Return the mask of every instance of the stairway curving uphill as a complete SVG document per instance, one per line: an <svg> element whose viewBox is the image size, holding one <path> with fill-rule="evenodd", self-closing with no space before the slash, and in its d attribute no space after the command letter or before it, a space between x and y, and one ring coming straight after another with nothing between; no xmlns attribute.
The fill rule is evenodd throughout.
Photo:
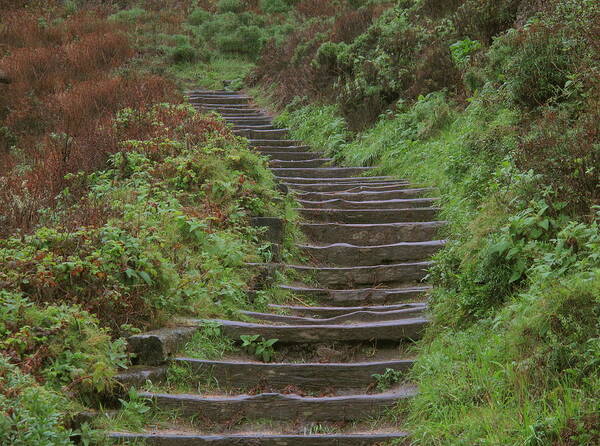
<svg viewBox="0 0 600 446"><path fill-rule="evenodd" d="M311 260L310 264L281 266L295 272L300 281L282 287L297 296L299 301L318 302L312 305L271 305L271 313L245 312L254 322L219 321L225 334L235 339L243 335L259 334L266 339L278 338L277 348L284 351L288 362L265 363L244 359L212 361L173 356L180 344L198 328L191 326L173 330L161 330L133 337L130 343L143 362L150 365L168 361L186 365L199 372L206 371L226 389L262 389L258 392L224 392L217 395L145 393L160 408L178 410L179 417L196 420L187 427L136 433L114 433L113 437L126 441L140 439L151 445L304 445L372 445L405 438L407 434L381 417L386 411L416 393L413 385L393 385L386 390L376 390L374 375L390 374L398 376L410 369L412 362L405 348L421 336L426 325L426 294L429 287L422 285L433 255L445 242L436 238L436 232L445 222L436 221L436 199L424 198L431 191L388 176L365 176L369 168L337 167L321 152L313 151L301 141L288 139L288 131L273 127L271 118L253 105L250 97L231 92L198 90L189 93L190 102L200 110L220 112L238 135L247 137L254 148L270 158L270 165L278 181L296 195L303 220L300 226L309 241L299 247ZM158 368L143 371L146 378L164 369Z"/></svg>

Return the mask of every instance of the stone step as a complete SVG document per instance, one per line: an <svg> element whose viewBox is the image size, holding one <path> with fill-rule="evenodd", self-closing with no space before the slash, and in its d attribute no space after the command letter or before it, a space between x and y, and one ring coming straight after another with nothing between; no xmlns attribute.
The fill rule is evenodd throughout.
<svg viewBox="0 0 600 446"><path fill-rule="evenodd" d="M433 221L431 222L396 223L360 224L318 223L301 223L300 228L307 238L313 242L326 244L347 243L362 246L372 246L389 245L404 242L426 242L432 240L437 240L440 229L447 225L445 221Z"/></svg>
<svg viewBox="0 0 600 446"><path fill-rule="evenodd" d="M289 168L285 169L281 168L273 169L274 176L281 178L299 178L297 177L307 178L312 180L326 178L338 178L336 179L345 178L343 179L352 178L367 172L373 168L355 168L333 167L327 167L325 168Z"/></svg>
<svg viewBox="0 0 600 446"><path fill-rule="evenodd" d="M311 152L310 147L308 146L253 146L252 148L257 151L263 153L268 154L273 152L282 153L294 154L299 153L320 153L318 152Z"/></svg>
<svg viewBox="0 0 600 446"><path fill-rule="evenodd" d="M199 374L208 374L222 386L233 388L251 388L260 385L264 385L271 389L283 389L289 386L296 386L303 390L319 390L330 388L338 390L359 389L365 390L376 381L372 374L382 374L388 369L404 372L409 370L413 364L413 360L396 360L354 363L269 363L241 361L225 361L201 360L189 358L174 358L173 363L187 366Z"/></svg>
<svg viewBox="0 0 600 446"><path fill-rule="evenodd" d="M308 255L313 260L317 262L331 265L348 266L361 266L391 264L410 261L418 261L428 259L445 246L445 241L441 240L417 242L403 242L389 245L369 246L360 246L343 243L337 243L325 246L303 245L298 246L304 254Z"/></svg>
<svg viewBox="0 0 600 446"><path fill-rule="evenodd" d="M288 133L289 133L287 129L260 130L255 130L237 129L233 131L236 135L245 137L249 139L267 139L275 141L284 140L289 136Z"/></svg>
<svg viewBox="0 0 600 446"><path fill-rule="evenodd" d="M412 198L410 199L397 199L387 200L365 201L351 201L340 199L332 199L324 201L313 201L298 199L298 203L304 207L310 209L396 209L419 208L424 208L433 206L438 200L433 198Z"/></svg>
<svg viewBox="0 0 600 446"><path fill-rule="evenodd" d="M250 112L259 110L249 104L233 104L229 105L225 104L216 104L198 103L195 104L191 104L195 106L194 107L203 111L220 113L221 112L244 112L248 111Z"/></svg>
<svg viewBox="0 0 600 446"><path fill-rule="evenodd" d="M392 341L415 340L420 338L428 321L422 317L408 318L388 321L347 324L287 325L263 324L237 321L221 320L209 320L213 323L218 323L224 335L238 341L242 335L259 335L267 339L278 339L280 344L298 344L311 343L367 341L371 340Z"/></svg>
<svg viewBox="0 0 600 446"><path fill-rule="evenodd" d="M422 262L402 263L386 265L343 267L323 267L299 265L286 265L285 268L301 275L301 277L306 277L314 280L322 286L330 288L335 287L342 287L346 288L372 286L378 286L389 283L398 284L402 284L413 283L422 281L425 277L429 268L433 265L433 262Z"/></svg>
<svg viewBox="0 0 600 446"><path fill-rule="evenodd" d="M340 192L348 192L366 190L389 190L410 189L414 187L407 182L400 180L358 181L360 182L338 182L334 183L328 182L297 183L293 181L285 181L279 180L286 185L299 193L312 192L323 192L327 193Z"/></svg>
<svg viewBox="0 0 600 446"><path fill-rule="evenodd" d="M385 223L420 222L435 221L439 210L438 208L428 207L426 208L386 209L325 209L319 208L315 209L305 208L298 209L300 215L306 219L314 222L362 224L374 222Z"/></svg>
<svg viewBox="0 0 600 446"><path fill-rule="evenodd" d="M303 141L295 140L271 139L250 139L250 145L258 147L276 147L280 148L291 147L307 147L303 143Z"/></svg>
<svg viewBox="0 0 600 446"><path fill-rule="evenodd" d="M247 96L239 95L196 95L192 98L190 98L190 103L207 104L214 105L218 104L229 105L233 105L248 104L251 102L251 98Z"/></svg>
<svg viewBox="0 0 600 446"><path fill-rule="evenodd" d="M345 192L304 192L298 191L296 195L298 199L314 201L324 201L332 199L341 199L349 201L368 201L385 200L404 199L419 198L433 190L432 188L418 188L408 189L404 188L395 190L375 191Z"/></svg>
<svg viewBox="0 0 600 446"><path fill-rule="evenodd" d="M426 286L416 286L392 288L382 288L336 289L312 287L301 285L281 285L280 288L301 298L305 297L319 301L321 304L339 308L342 311L346 311L349 307L401 305L409 303L413 305L415 300L424 299L432 287Z"/></svg>
<svg viewBox="0 0 600 446"><path fill-rule="evenodd" d="M324 152L303 152L299 151L295 152L292 151L288 152L283 152L268 150L260 150L261 155L268 156L274 160L289 161L299 161L319 159L324 159Z"/></svg>
<svg viewBox="0 0 600 446"><path fill-rule="evenodd" d="M246 311L240 313L254 319L273 323L293 325L338 324L360 323L388 321L414 318L421 317L425 307L414 308L384 311L372 311L364 310L351 312L327 318L317 318L285 315L269 313L265 313Z"/></svg>
<svg viewBox="0 0 600 446"><path fill-rule="evenodd" d="M319 159L312 158L314 159L298 160L286 160L274 159L269 162L269 166L273 168L290 168L294 167L307 168L311 168L320 167L332 161L332 159L328 158L323 158Z"/></svg>
<svg viewBox="0 0 600 446"><path fill-rule="evenodd" d="M161 410L177 412L180 417L194 418L198 421L204 419L213 423L229 422L234 419L255 420L259 419L317 421L350 421L361 420L382 415L384 411L393 407L401 401L413 397L416 393L416 389L410 385L397 390L373 395L354 395L330 397L306 397L273 393L254 395L220 396L205 396L190 394L173 394L140 392L140 397L152 399L156 407Z"/></svg>
<svg viewBox="0 0 600 446"><path fill-rule="evenodd" d="M152 446L230 446L234 445L263 446L374 446L393 441L400 441L408 436L405 432L382 432L370 431L366 433L352 434L283 434L256 432L237 434L209 435L196 434L188 432L180 433L169 431L154 431L150 433L135 433L113 432L108 435L110 439L128 444L141 442L145 445Z"/></svg>
<svg viewBox="0 0 600 446"><path fill-rule="evenodd" d="M317 319L322 319L333 318L357 312L380 312L384 313L398 311L406 311L408 315L411 312L425 312L429 306L425 303L418 303L411 303L391 305L358 306L354 307L324 307L304 306L282 305L270 304L269 309L276 311L284 311L294 316Z"/></svg>
<svg viewBox="0 0 600 446"><path fill-rule="evenodd" d="M249 116L245 117L233 116L224 115L226 122L235 126L261 125L272 125L272 121L269 117L255 116Z"/></svg>
<svg viewBox="0 0 600 446"><path fill-rule="evenodd" d="M236 96L240 94L238 91L224 90L214 90L196 89L188 90L183 93L188 97L201 96L213 95L217 96L226 95Z"/></svg>
<svg viewBox="0 0 600 446"><path fill-rule="evenodd" d="M244 132L251 131L259 130L263 131L266 130L271 130L269 131L277 130L275 129L277 128L270 124L250 125L240 124L236 124L235 127L234 133L242 131L246 131Z"/></svg>
<svg viewBox="0 0 600 446"><path fill-rule="evenodd" d="M320 185L324 184L332 186L356 187L363 185L395 185L402 184L402 182L388 177L337 177L325 178L303 177L283 177L275 175L277 180L295 189L297 184L298 185L303 188L310 185Z"/></svg>

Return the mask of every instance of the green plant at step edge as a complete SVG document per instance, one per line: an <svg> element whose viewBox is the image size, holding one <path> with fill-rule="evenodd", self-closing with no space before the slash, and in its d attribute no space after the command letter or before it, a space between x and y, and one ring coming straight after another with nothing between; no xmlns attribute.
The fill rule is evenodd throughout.
<svg viewBox="0 0 600 446"><path fill-rule="evenodd" d="M394 369L387 368L383 374L373 374L372 376L377 382L376 386L377 390L382 391L388 390L390 388L395 384L401 381L403 374L402 372Z"/></svg>
<svg viewBox="0 0 600 446"><path fill-rule="evenodd" d="M279 339L270 339L266 340L258 335L243 335L239 337L242 341L242 348L243 348L258 359L264 362L270 362L276 353L273 346Z"/></svg>

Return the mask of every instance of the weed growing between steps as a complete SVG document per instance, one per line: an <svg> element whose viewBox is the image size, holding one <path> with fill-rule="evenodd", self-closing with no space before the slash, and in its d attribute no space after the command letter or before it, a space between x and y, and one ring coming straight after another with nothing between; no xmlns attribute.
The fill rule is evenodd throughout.
<svg viewBox="0 0 600 446"><path fill-rule="evenodd" d="M429 277L435 288L430 300L433 320L411 379L420 384L420 393L408 409L398 413L407 416L414 444L464 444L596 444L600 437L596 404L600 390L598 378L600 235L598 224L598 132L592 123L598 121L598 49L589 30L598 28L598 8L591 2L556 1L534 16L523 7L517 15L510 2L455 2L444 10L433 0L401 13L402 5L381 18L382 23L335 54L338 68L365 50L379 51L387 45L410 42L407 38L391 39L384 22L404 20L404 30L420 26L424 17L445 27L449 55L462 76L453 87L415 97L401 92L393 109L380 115L372 126L360 132L351 131L364 116L349 109L344 96L341 104L320 97L298 98L280 114L278 124L292 128L292 135L348 165L376 166L373 175L389 174L438 187L442 206L440 218L451 222L441 236L452 240L436 257L437 264ZM348 84L341 94L373 91L381 99L379 92L397 91L385 83L424 75L427 82L434 72L395 73L386 69L367 71L364 65L353 65L352 74L376 74L365 91L360 77L351 84L346 72L337 78L336 89ZM468 15L476 8L489 9L486 16ZM378 47L367 36L378 38ZM320 57L326 62L323 46ZM444 25L438 14L445 15Z"/></svg>

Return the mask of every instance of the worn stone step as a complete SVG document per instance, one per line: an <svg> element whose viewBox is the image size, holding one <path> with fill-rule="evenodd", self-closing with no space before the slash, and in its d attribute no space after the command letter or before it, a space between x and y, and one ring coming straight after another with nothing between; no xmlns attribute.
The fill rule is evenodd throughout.
<svg viewBox="0 0 600 446"><path fill-rule="evenodd" d="M240 133L238 132L243 131L245 132L258 130L262 131L266 130L273 131L277 129L272 125L271 124L251 125L239 124L234 126L234 133Z"/></svg>
<svg viewBox="0 0 600 446"><path fill-rule="evenodd" d="M182 345L186 343L194 334L198 329L198 325L192 326L184 326L169 328L164 328L130 336L127 340L129 351L135 354L135 361L140 364L153 365L161 364L178 351Z"/></svg>
<svg viewBox="0 0 600 446"><path fill-rule="evenodd" d="M249 139L258 138L266 138L272 140L283 140L289 136L287 129L258 130L249 130L243 129L237 130L237 129L233 132L238 135L245 137Z"/></svg>
<svg viewBox="0 0 600 446"><path fill-rule="evenodd" d="M309 146L303 145L281 146L271 145L273 146L253 146L253 149L264 153L268 152L291 153L304 153L311 152ZM313 153L318 153L317 151Z"/></svg>
<svg viewBox="0 0 600 446"><path fill-rule="evenodd" d="M200 96L213 95L218 96L225 95L236 96L240 94L238 91L226 90L217 90L195 89L191 89L193 90L188 90L183 93L188 97Z"/></svg>
<svg viewBox="0 0 600 446"><path fill-rule="evenodd" d="M408 434L401 432L385 432L381 433L370 431L366 433L358 434L288 434L264 433L260 432L254 433L211 435L206 435L190 433L180 433L155 431L151 433L132 433L114 432L109 434L109 438L116 441L121 441L127 444L131 442L140 443L150 446L230 446L235 445L246 446L372 446L381 445L385 443L406 438Z"/></svg>
<svg viewBox="0 0 600 446"><path fill-rule="evenodd" d="M312 201L299 199L297 200L303 207L311 209L393 209L424 208L432 206L439 200L432 198L411 198L409 199L375 200L376 201L352 201L341 199L333 199L322 201Z"/></svg>
<svg viewBox="0 0 600 446"><path fill-rule="evenodd" d="M330 388L338 390L359 389L364 390L375 382L372 374L382 374L388 369L404 372L409 370L413 364L413 360L395 360L371 362L349 363L270 363L239 361L223 361L201 360L189 358L174 358L174 363L188 366L196 372L201 374L206 373L216 380L222 386L237 388L255 387L259 385L264 385L271 389L283 389L289 386L296 386L303 390L319 390Z"/></svg>
<svg viewBox="0 0 600 446"><path fill-rule="evenodd" d="M372 311L364 310L356 311L325 318L317 318L285 315L270 313L265 313L246 311L240 313L254 319L273 323L294 325L341 324L375 322L388 321L421 317L424 311L424 307L384 311Z"/></svg>
<svg viewBox="0 0 600 446"><path fill-rule="evenodd" d="M418 222L435 221L439 210L438 208L428 207L426 208L388 209L326 209L318 208L316 209L304 208L297 209L301 216L311 221L316 222L362 224L375 222L384 223Z"/></svg>
<svg viewBox="0 0 600 446"><path fill-rule="evenodd" d="M277 180L285 184L294 189L298 186L302 187L310 185L322 185L322 184L334 186L354 187L364 185L395 185L403 183L389 177L331 177L327 178L303 177L285 177L277 176L277 173L275 172Z"/></svg>
<svg viewBox="0 0 600 446"><path fill-rule="evenodd" d="M312 201L325 201L333 199L341 199L349 201L372 201L383 200L406 199L420 198L424 195L431 192L433 188L414 188L410 189L404 188L400 188L402 189L379 191L343 192L345 191L335 192L305 192L297 191L296 195L298 199Z"/></svg>
<svg viewBox="0 0 600 446"><path fill-rule="evenodd" d="M312 158L314 159L298 160L286 160L274 159L269 162L269 166L273 168L290 168L294 167L307 168L322 167L333 160L329 158L323 158L319 159Z"/></svg>
<svg viewBox="0 0 600 446"><path fill-rule="evenodd" d="M283 152L268 150L260 150L261 155L268 156L274 160L287 161L301 161L319 159L329 159L324 157L324 153L320 152L291 152Z"/></svg>
<svg viewBox="0 0 600 446"><path fill-rule="evenodd" d="M151 399L159 409L176 411L182 417L193 417L198 421L205 420L215 423L229 422L234 419L254 420L259 419L317 421L354 421L378 416L401 401L414 396L417 390L413 387L407 386L398 390L371 395L356 395L316 398L279 394L275 393L254 395L222 396L214 396L208 397L190 394L173 394L141 392L140 397Z"/></svg>
<svg viewBox="0 0 600 446"><path fill-rule="evenodd" d="M429 286L391 287L385 288L382 287L372 288L345 289L341 288L337 289L314 287L299 285L281 285L280 288L296 295L300 298L305 297L318 300L321 304L340 308L344 310L348 307L369 306L375 305L382 306L405 304L424 299L432 288Z"/></svg>
<svg viewBox="0 0 600 446"><path fill-rule="evenodd" d="M366 341L372 340L391 341L415 340L420 338L428 321L422 317L409 318L387 321L349 324L289 325L262 324L238 321L220 320L211 320L211 322L220 324L222 332L228 337L239 340L241 335L260 335L266 339L278 339L281 344L295 344L333 342Z"/></svg>
<svg viewBox="0 0 600 446"><path fill-rule="evenodd" d="M441 240L417 242L403 242L389 245L367 246L360 246L344 243L337 243L325 246L303 245L298 245L299 248L314 261L326 264L345 266L362 266L387 264L428 259L445 245L445 241Z"/></svg>
<svg viewBox="0 0 600 446"><path fill-rule="evenodd" d="M197 95L190 99L191 103L205 104L216 105L214 104L233 105L248 104L251 102L251 98L247 96L239 95Z"/></svg>
<svg viewBox="0 0 600 446"><path fill-rule="evenodd" d="M318 223L300 223L300 228L310 241L324 244L347 243L363 246L372 246L389 245L404 242L424 242L439 239L438 233L447 223L443 221L434 221L430 222L394 223L360 224Z"/></svg>
<svg viewBox="0 0 600 446"><path fill-rule="evenodd" d="M269 117L255 116L242 117L236 116L231 116L224 114L225 119L227 123L232 124L237 127L244 126L259 126L266 125L273 126L272 121Z"/></svg>
<svg viewBox="0 0 600 446"><path fill-rule="evenodd" d="M269 309L276 311L284 311L294 316L307 318L320 319L334 318L356 312L380 312L407 311L406 315L412 312L422 312L426 311L428 307L426 303L422 302L410 303L390 305L377 305L367 306L345 307L324 307L304 306L284 305L270 304Z"/></svg>
<svg viewBox="0 0 600 446"><path fill-rule="evenodd" d="M423 280L433 263L427 261L423 262L402 263L386 265L343 267L324 267L297 265L286 265L286 269L290 270L305 277L311 278L324 287L340 287L349 288L357 286L376 286L388 283L392 283L397 284L419 282Z"/></svg>
<svg viewBox="0 0 600 446"><path fill-rule="evenodd" d="M250 143L252 146L263 147L278 147L282 148L287 147L305 147L303 141L295 140L273 139L250 139Z"/></svg>
<svg viewBox="0 0 600 446"><path fill-rule="evenodd" d="M213 112L217 113L226 112L236 112L257 111L256 108L249 104L225 105L227 104L216 104L196 103L198 104L193 104L195 108L205 112Z"/></svg>
<svg viewBox="0 0 600 446"><path fill-rule="evenodd" d="M309 192L324 192L328 193L337 192L355 191L360 190L396 190L404 188L409 189L413 187L408 182L400 180L358 181L360 182L324 182L298 183L291 181L279 180L284 184L290 188L300 193Z"/></svg>
<svg viewBox="0 0 600 446"><path fill-rule="evenodd" d="M373 168L355 168L333 167L327 167L325 168L289 168L285 169L279 168L273 170L276 177L285 178L296 178L300 177L312 179L329 178L352 178L367 172Z"/></svg>

